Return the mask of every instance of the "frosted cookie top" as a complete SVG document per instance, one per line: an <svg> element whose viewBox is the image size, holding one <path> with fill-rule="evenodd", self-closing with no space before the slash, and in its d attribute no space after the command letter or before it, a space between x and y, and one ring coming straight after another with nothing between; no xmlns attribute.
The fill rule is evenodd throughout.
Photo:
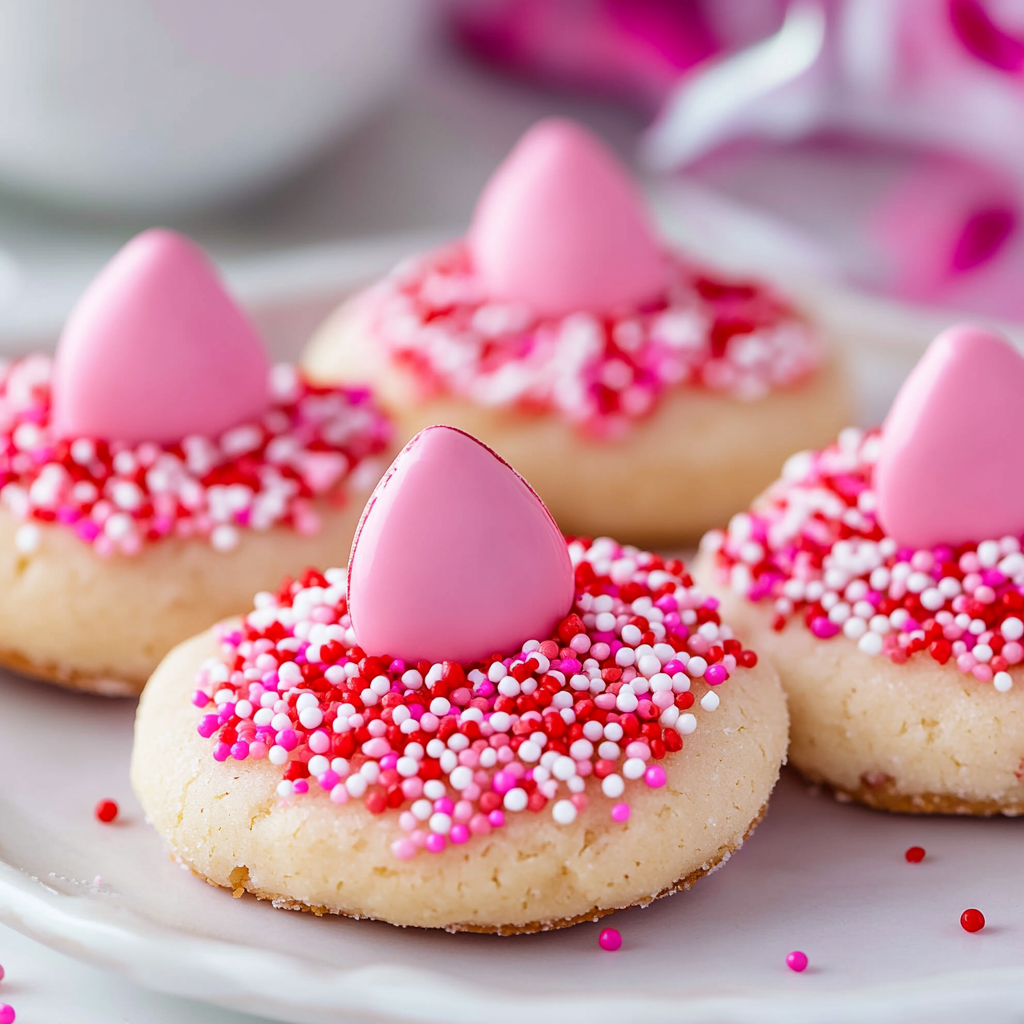
<svg viewBox="0 0 1024 1024"><path fill-rule="evenodd" d="M158 228L133 238L104 268L71 312L53 359L37 356L0 366L0 503L23 523L15 538L20 551L31 552L40 542L39 523L56 523L71 529L100 554L136 554L146 542L168 537L206 536L217 550L236 547L242 526L262 530L284 523L304 533L317 530L319 520L310 499L343 495L343 488L362 477L367 487L376 479L371 457L386 448L390 427L365 390L315 387L287 366L271 368L257 333L226 292L201 250L183 236Z"/></svg>
<svg viewBox="0 0 1024 1024"><path fill-rule="evenodd" d="M553 411L592 432L614 436L648 413L667 390L684 383L751 400L779 387L794 386L820 366L823 348L812 326L785 300L760 283L725 279L665 250L651 232L641 200L625 172L595 138L569 122L547 120L528 132L485 189L467 239L408 262L362 297L374 341L411 372L425 392L448 392L484 405Z"/></svg>
<svg viewBox="0 0 1024 1024"><path fill-rule="evenodd" d="M566 825L587 805L586 778L596 776L614 821L626 821L630 785L664 786L664 760L719 702L717 687L757 660L720 621L716 602L696 590L683 565L609 540L566 540L556 533L546 510L522 479L477 441L448 427L433 427L413 439L378 486L365 511L348 570L308 571L299 582L286 581L278 594L262 593L240 627L221 632L221 655L202 666L193 702L201 711L197 731L211 740L215 759L268 759L282 769L281 798L308 797L321 789L336 804L362 799L372 813L394 812L404 835L391 848L401 860L501 828L509 813L546 813ZM705 690L696 708L693 683Z"/></svg>
<svg viewBox="0 0 1024 1024"><path fill-rule="evenodd" d="M40 525L56 523L72 531L100 555L135 555L148 543L171 537L199 537L221 552L236 548L245 529L263 531L282 524L302 533L316 533L321 523L314 499L345 500L348 489L364 491L374 484L382 468L377 457L386 447L392 430L365 390L311 386L289 365L268 370L269 407L257 420L233 427L214 437L191 435L174 444L109 442L86 436L60 437L53 427L51 397L52 361L44 356L35 356L0 367L0 504L22 524L15 536L20 551L31 554L41 542Z"/></svg>
<svg viewBox="0 0 1024 1024"><path fill-rule="evenodd" d="M1020 397L1024 389L1024 359L1002 338L974 328L958 327L939 335L901 389L882 431L845 430L836 444L821 452L796 454L785 465L782 476L748 512L735 516L726 531L711 531L702 542L721 580L752 601L772 603L778 631L795 615L822 641L843 634L864 652L902 663L915 656L928 656L1005 691L1013 685L1008 669L1024 661L1024 490L1020 462Z"/></svg>
<svg viewBox="0 0 1024 1024"><path fill-rule="evenodd" d="M286 581L277 594L261 594L241 627L221 633L221 656L205 664L197 680L198 731L212 742L215 759L268 759L282 770L281 798L307 798L321 789L337 804L360 799L374 813L394 813L405 836L392 844L394 856L407 860L424 848L433 853L504 826L507 815L531 811L568 825L587 804L586 778L596 776L613 820L628 820L630 786L664 786L663 758L683 748L684 737L698 728L698 717L719 707L719 689L739 667L753 667L757 660L720 621L714 599L700 595L681 564L604 539L566 544L576 575L572 609L550 633L474 662L416 661L368 655L357 645L345 593L346 570L307 571L299 582ZM698 703L691 687L706 690Z"/></svg>

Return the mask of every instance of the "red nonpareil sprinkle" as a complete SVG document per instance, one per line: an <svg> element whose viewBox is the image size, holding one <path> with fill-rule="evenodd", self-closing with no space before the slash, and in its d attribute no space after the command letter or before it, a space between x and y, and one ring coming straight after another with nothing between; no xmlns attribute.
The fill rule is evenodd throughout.
<svg viewBox="0 0 1024 1024"><path fill-rule="evenodd" d="M460 242L406 263L363 297L379 341L427 387L455 394L481 405L548 409L596 434L619 435L635 420L651 413L668 389L682 385L701 387L749 400L800 381L819 367L823 350L816 333L791 305L763 285L712 280L707 273L667 253L671 278L666 295L644 307L601 318L583 311L561 318L539 318L522 306L488 300L475 274L465 243Z"/></svg>
<svg viewBox="0 0 1024 1024"><path fill-rule="evenodd" d="M323 791L337 805L360 800L372 814L395 815L406 836L391 843L395 857L405 860L424 850L438 853L504 826L508 814L549 814L557 825L572 825L590 799L608 798L616 821L628 818L627 787L663 788L669 778L661 761L682 750L701 716L713 714L725 685L748 653L678 563L666 567L659 557L604 539L566 541L579 583L571 611L547 636L527 640L518 651L497 653L479 664L411 662L367 655L358 645L347 608L345 570L309 571L274 593L262 593L240 627L221 631L221 655L205 663L188 698L197 715L197 731L212 744L217 759L268 760L282 772L277 792L285 800ZM701 706L696 708L692 686L700 686Z"/></svg>
<svg viewBox="0 0 1024 1024"><path fill-rule="evenodd" d="M964 911L960 918L961 927L966 931L972 933L982 930L985 926L985 918L981 911L972 908Z"/></svg>
<svg viewBox="0 0 1024 1024"><path fill-rule="evenodd" d="M118 805L115 801L107 799L108 800L102 800L95 806L95 816L100 822L107 823L111 823L117 818L119 811Z"/></svg>
<svg viewBox="0 0 1024 1024"><path fill-rule="evenodd" d="M925 849L919 846L912 846L905 851L905 860L910 863L920 863L925 858L926 854Z"/></svg>
<svg viewBox="0 0 1024 1024"><path fill-rule="evenodd" d="M929 657L1006 693L1014 685L1010 669L1024 663L1024 537L980 538L977 543L918 550L901 547L883 532L877 518L873 477L881 435L850 428L831 446L818 453L802 452L788 460L781 477L750 512L734 516L727 530L711 531L701 545L713 561L718 580L752 601L771 605L772 627L779 632L795 619L824 643L842 635L869 656L885 656L897 665Z"/></svg>
<svg viewBox="0 0 1024 1024"><path fill-rule="evenodd" d="M390 427L365 390L319 387L304 380L291 366L275 366L271 376L272 405L260 421L236 426L217 438L187 437L179 444L143 443L135 446L83 437L70 439L56 437L51 427L50 385L52 365L47 357L35 356L0 366L0 504L22 524L14 540L19 551L28 555L41 544L43 523L65 527L101 555L135 555L148 543L171 537L201 537L219 552L235 549L245 529L265 530L284 524L306 535L320 529L316 502L341 500L348 488L369 489L378 475L374 457L388 445Z"/></svg>

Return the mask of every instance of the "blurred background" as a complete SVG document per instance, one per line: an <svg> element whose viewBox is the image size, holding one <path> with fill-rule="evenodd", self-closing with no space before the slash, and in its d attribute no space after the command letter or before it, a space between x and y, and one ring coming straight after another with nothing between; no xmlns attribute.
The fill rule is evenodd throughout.
<svg viewBox="0 0 1024 1024"><path fill-rule="evenodd" d="M463 230L484 180L526 127L548 113L572 115L594 128L636 169L666 235L715 263L770 275L793 287L866 352L904 351L901 367L948 321L967 316L1012 326L1024 320L1024 130L1024 0L294 0L6 0L0 12L0 351L14 353L52 342L73 300L104 261L133 233L156 222L184 229L210 248L280 354L292 354L338 297L412 251ZM870 379L878 367L868 358L857 372Z"/></svg>

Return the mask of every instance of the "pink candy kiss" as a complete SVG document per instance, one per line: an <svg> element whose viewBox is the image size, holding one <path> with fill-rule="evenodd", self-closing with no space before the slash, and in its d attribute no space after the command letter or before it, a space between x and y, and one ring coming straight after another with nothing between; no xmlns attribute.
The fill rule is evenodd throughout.
<svg viewBox="0 0 1024 1024"><path fill-rule="evenodd" d="M667 271L661 250L650 228L642 201L625 170L592 134L570 121L550 118L527 132L491 179L479 200L469 238L473 260L490 298L522 303L540 315L560 316L579 311L604 312L623 307L634 308L659 297L667 286Z"/></svg>
<svg viewBox="0 0 1024 1024"><path fill-rule="evenodd" d="M948 328L935 339L902 386L884 423L880 455L874 474L880 522L887 533L902 545L919 548L975 542L1024 533L1024 359L1006 338L971 325Z"/></svg>
<svg viewBox="0 0 1024 1024"><path fill-rule="evenodd" d="M518 474L482 443L453 427L433 426L419 432L400 453L366 505L354 542L349 565L349 607L358 644L368 653L412 660L472 662L497 652L514 653L528 639L544 640L573 604L574 578L564 539L543 503Z"/></svg>
<svg viewBox="0 0 1024 1024"><path fill-rule="evenodd" d="M58 434L128 442L174 443L192 434L214 437L231 427L258 419L267 409L269 365L263 346L253 327L226 293L214 268L194 242L169 230L153 229L136 236L115 255L78 301L67 322L57 348L53 374L53 421Z"/></svg>

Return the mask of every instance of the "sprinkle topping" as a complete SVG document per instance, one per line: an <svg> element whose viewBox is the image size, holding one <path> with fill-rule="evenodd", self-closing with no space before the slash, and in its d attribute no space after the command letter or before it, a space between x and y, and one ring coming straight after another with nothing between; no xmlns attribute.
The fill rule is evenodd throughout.
<svg viewBox="0 0 1024 1024"><path fill-rule="evenodd" d="M773 628L780 631L795 614L819 640L844 635L868 655L885 655L899 665L920 653L944 665L952 659L958 670L1005 693L1014 684L1007 669L1024 661L1024 555L1021 537L1011 536L958 545L916 549L898 545L879 525L873 476L880 446L880 433L845 429L836 443L820 452L801 452L787 460L782 476L748 512L734 516L726 531L711 531L701 544L713 557L719 579L753 602L772 601L775 610Z"/></svg>
<svg viewBox="0 0 1024 1024"><path fill-rule="evenodd" d="M786 958L786 964L789 969L797 973L801 973L807 968L809 961L805 953L801 951L791 951Z"/></svg>
<svg viewBox="0 0 1024 1024"><path fill-rule="evenodd" d="M960 918L961 927L966 931L971 933L975 933L981 930L985 927L985 918L981 911L971 908L964 911Z"/></svg>
<svg viewBox="0 0 1024 1024"><path fill-rule="evenodd" d="M613 821L624 822L630 815L621 798L630 786L664 787L668 778L661 763L698 725L697 715L718 708L718 688L739 666L752 667L758 661L719 619L716 600L702 596L680 563L604 539L568 541L576 585L574 606L549 637L531 639L510 655L499 652L480 662L411 663L366 655L357 643L348 612L344 569L308 570L300 581L286 581L277 594L260 593L242 627L223 632L221 657L208 660L199 673L193 703L200 709L199 734L211 740L215 760L268 759L283 770L278 794L285 800L322 790L338 805L358 798L373 813L393 812L404 835L391 845L395 858L410 859L422 850L437 853L503 826L509 813L549 813L557 824L569 825L587 805L586 778L598 778ZM695 681L705 691L696 707Z"/></svg>
<svg viewBox="0 0 1024 1024"><path fill-rule="evenodd" d="M119 811L119 807L115 801L108 799L104 799L97 804L94 811L96 819L104 823L111 823L117 818Z"/></svg>
<svg viewBox="0 0 1024 1024"><path fill-rule="evenodd" d="M667 389L682 384L724 392L741 399L756 399L777 388L795 385L820 366L822 345L808 323L788 304L764 285L722 280L669 254L669 285L663 298L639 309L625 309L612 316L580 312L561 317L539 317L524 305L489 300L471 261L466 244L459 242L403 264L364 297L371 304L374 332L398 362L412 371L424 389L452 393L486 406L549 410L601 437L623 433L632 421L649 414Z"/></svg>
<svg viewBox="0 0 1024 1024"><path fill-rule="evenodd" d="M39 523L60 523L102 555L139 553L144 543L172 536L206 538L215 549L227 552L238 545L242 528L261 530L287 524L301 533L315 533L320 525L313 498L343 498L343 485L371 486L379 470L372 457L385 449L391 428L365 390L317 387L307 383L291 366L281 365L271 371L272 405L260 421L231 428L215 439L191 435L178 444L104 442L86 437L59 439L52 428L50 394L52 362L40 354L9 364L0 364L0 504L23 523L15 538L20 551L31 552L40 544Z"/></svg>

